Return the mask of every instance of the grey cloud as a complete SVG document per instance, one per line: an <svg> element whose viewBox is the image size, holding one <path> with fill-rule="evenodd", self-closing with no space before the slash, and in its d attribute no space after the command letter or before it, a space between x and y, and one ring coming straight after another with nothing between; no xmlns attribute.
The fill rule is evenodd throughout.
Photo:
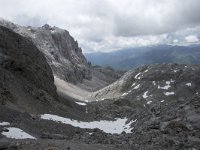
<svg viewBox="0 0 200 150"><path fill-rule="evenodd" d="M22 25L41 26L46 23L67 29L79 42L85 51L90 50L101 51L105 51L122 48L136 46L140 46L148 44L169 44L176 40L180 43L185 42L185 37L192 35L200 36L200 0L94 0L47 0L0 0L1 3L0 8L0 17L1 17Z"/></svg>
<svg viewBox="0 0 200 150"><path fill-rule="evenodd" d="M139 11L130 11L127 15L123 12L120 13L116 15L114 15L115 27L114 34L117 36L131 36L144 35L157 34L161 34L169 32L173 32L187 27L192 27L196 26L200 24L200 1L198 0L170 0L166 1L164 0L158 1L155 4L155 0L149 1L141 0L141 1L140 5L136 6L138 5L131 7L137 9L137 7L140 7Z"/></svg>

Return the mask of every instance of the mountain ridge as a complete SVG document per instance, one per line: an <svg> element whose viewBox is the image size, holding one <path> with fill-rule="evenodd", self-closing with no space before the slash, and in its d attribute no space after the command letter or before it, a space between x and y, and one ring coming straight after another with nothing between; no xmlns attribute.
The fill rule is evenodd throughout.
<svg viewBox="0 0 200 150"><path fill-rule="evenodd" d="M121 50L108 53L91 53L85 54L86 58L94 64L98 65L107 66L113 67L115 69L122 70L126 70L147 64L166 63L170 63L191 64L200 64L199 59L199 55L200 45L196 44L198 45L182 46L162 45L143 47L124 49Z"/></svg>

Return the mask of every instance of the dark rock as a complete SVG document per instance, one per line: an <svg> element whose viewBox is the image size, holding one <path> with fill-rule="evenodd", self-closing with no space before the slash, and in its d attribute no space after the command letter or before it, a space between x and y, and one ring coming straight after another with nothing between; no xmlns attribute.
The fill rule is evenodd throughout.
<svg viewBox="0 0 200 150"><path fill-rule="evenodd" d="M37 48L32 42L25 38L4 27L0 26L0 66L8 70L17 75L21 75L38 88L47 91L50 95L55 96L56 96L56 89L54 83L53 84L54 81L51 69L47 63L45 58L41 52L39 52Z"/></svg>

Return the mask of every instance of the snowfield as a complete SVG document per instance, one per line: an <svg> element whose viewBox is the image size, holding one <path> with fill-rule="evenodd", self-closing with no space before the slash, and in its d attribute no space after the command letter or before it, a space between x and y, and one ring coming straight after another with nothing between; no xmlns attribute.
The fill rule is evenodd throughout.
<svg viewBox="0 0 200 150"><path fill-rule="evenodd" d="M8 122L0 122L0 126L9 126L11 124Z"/></svg>
<svg viewBox="0 0 200 150"><path fill-rule="evenodd" d="M76 104L84 106L88 104L81 102L75 102Z"/></svg>
<svg viewBox="0 0 200 150"><path fill-rule="evenodd" d="M190 83L186 83L187 86L192 86L192 84Z"/></svg>
<svg viewBox="0 0 200 150"><path fill-rule="evenodd" d="M97 128L101 130L106 133L117 134L121 134L123 131L127 133L131 133L131 130L133 129L130 125L138 120L131 121L128 123L126 123L128 119L126 118L120 119L122 118L116 118L116 120L114 121L108 121L104 120L88 122L84 122L76 120L74 120L67 118L61 117L56 115L48 114L43 114L42 116L41 114L41 119L50 120L63 123L66 124L73 125L71 126L82 128L93 129Z"/></svg>
<svg viewBox="0 0 200 150"><path fill-rule="evenodd" d="M174 95L176 94L173 92L165 92L164 94L167 96Z"/></svg>
<svg viewBox="0 0 200 150"><path fill-rule="evenodd" d="M145 99L148 98L148 94L147 96L148 91L144 92L145 93L141 96Z"/></svg>
<svg viewBox="0 0 200 150"><path fill-rule="evenodd" d="M36 139L36 138L28 134L22 130L18 128L12 127L7 127L9 128L5 128L9 130L8 132L1 132L3 133L0 133L8 138L19 139Z"/></svg>

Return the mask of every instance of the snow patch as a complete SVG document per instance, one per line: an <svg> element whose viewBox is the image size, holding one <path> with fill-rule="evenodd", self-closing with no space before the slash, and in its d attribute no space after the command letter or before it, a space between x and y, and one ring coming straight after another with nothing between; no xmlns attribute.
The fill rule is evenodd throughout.
<svg viewBox="0 0 200 150"><path fill-rule="evenodd" d="M139 84L132 89L138 89L140 86L140 84Z"/></svg>
<svg viewBox="0 0 200 150"><path fill-rule="evenodd" d="M172 86L169 85L167 85L163 87L158 86L158 89L162 89L167 90Z"/></svg>
<svg viewBox="0 0 200 150"><path fill-rule="evenodd" d="M133 90L129 90L128 93L131 93L132 91Z"/></svg>
<svg viewBox="0 0 200 150"><path fill-rule="evenodd" d="M165 101L163 100L159 101L162 103Z"/></svg>
<svg viewBox="0 0 200 150"><path fill-rule="evenodd" d="M141 77L140 78L141 73L138 73L135 77L135 79L140 79Z"/></svg>
<svg viewBox="0 0 200 150"><path fill-rule="evenodd" d="M11 124L8 122L0 122L0 126L9 126Z"/></svg>
<svg viewBox="0 0 200 150"><path fill-rule="evenodd" d="M84 106L88 104L81 102L74 102L77 103L79 105L80 105Z"/></svg>
<svg viewBox="0 0 200 150"><path fill-rule="evenodd" d="M148 70L147 68L144 72L144 73L148 72Z"/></svg>
<svg viewBox="0 0 200 150"><path fill-rule="evenodd" d="M6 132L2 132L2 135L6 136L7 138L20 139L36 139L36 138L30 135L22 130L18 128L12 127L10 127L6 128L10 131Z"/></svg>
<svg viewBox="0 0 200 150"><path fill-rule="evenodd" d="M145 99L148 97L147 93L149 92L148 91L144 92L145 93L141 96Z"/></svg>
<svg viewBox="0 0 200 150"><path fill-rule="evenodd" d="M153 85L156 86L156 82L154 81L152 81Z"/></svg>
<svg viewBox="0 0 200 150"><path fill-rule="evenodd" d="M186 83L187 86L192 86L192 84L190 83Z"/></svg>
<svg viewBox="0 0 200 150"><path fill-rule="evenodd" d="M166 81L166 84L169 85L170 83L170 81Z"/></svg>
<svg viewBox="0 0 200 150"><path fill-rule="evenodd" d="M158 89L162 89L167 90L171 87L170 84L171 83L173 83L175 81L171 79L170 81L166 81L165 84L166 82L166 86L162 87L158 85Z"/></svg>
<svg viewBox="0 0 200 150"><path fill-rule="evenodd" d="M126 92L124 93L120 96L125 96L129 94Z"/></svg>
<svg viewBox="0 0 200 150"><path fill-rule="evenodd" d="M175 73L179 71L178 70L174 70Z"/></svg>
<svg viewBox="0 0 200 150"><path fill-rule="evenodd" d="M167 96L174 95L176 93L172 92L165 92L164 94Z"/></svg>
<svg viewBox="0 0 200 150"><path fill-rule="evenodd" d="M116 118L115 121L100 120L100 121L85 122L74 120L67 118L61 117L56 115L48 114L43 114L42 116L41 114L41 119L50 120L63 123L66 124L73 125L71 126L82 128L93 129L97 128L104 131L106 133L117 134L121 134L123 131L127 133L131 133L131 131L133 128L132 129L131 124L137 121L137 119L129 122L128 124L127 122L128 118Z"/></svg>
<svg viewBox="0 0 200 150"><path fill-rule="evenodd" d="M132 87L135 86L136 83L134 83L130 86Z"/></svg>
<svg viewBox="0 0 200 150"><path fill-rule="evenodd" d="M152 101L148 101L147 104L150 105L148 104L152 103Z"/></svg>

